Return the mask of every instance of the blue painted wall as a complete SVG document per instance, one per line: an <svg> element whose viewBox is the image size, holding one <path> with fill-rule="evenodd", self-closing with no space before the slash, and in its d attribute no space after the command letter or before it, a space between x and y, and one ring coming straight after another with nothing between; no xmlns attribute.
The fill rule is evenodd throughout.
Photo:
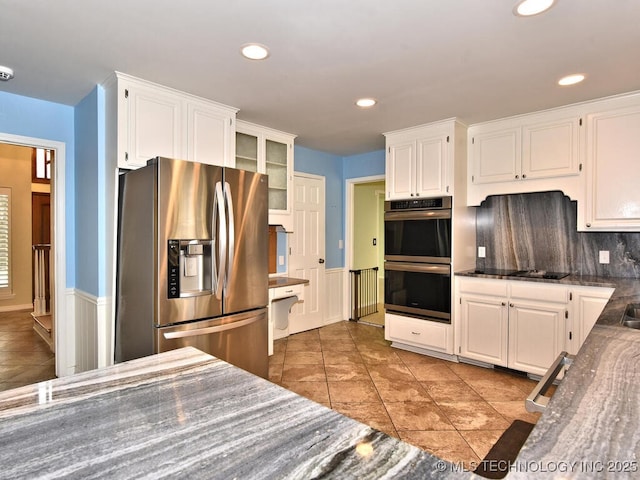
<svg viewBox="0 0 640 480"><path fill-rule="evenodd" d="M65 161L65 206L66 266L66 288L75 286L75 186L74 107L22 96L0 92L0 132L16 135L56 141L65 143L66 156Z"/></svg>
<svg viewBox="0 0 640 480"><path fill-rule="evenodd" d="M383 150L357 155L342 157L321 152L298 146L294 147L294 163L296 172L315 174L325 177L326 225L325 249L326 253L326 268L341 268L345 266L344 248L339 248L339 241L344 240L345 224L345 183L346 179L380 175L384 175L385 167L385 156Z"/></svg>
<svg viewBox="0 0 640 480"><path fill-rule="evenodd" d="M105 195L106 181L104 173L105 158L104 99L104 92L101 87L97 87L75 107L76 173L77 178L75 196L77 200L76 217L76 236L77 246L76 255L79 260L76 273L76 287L84 292L100 297L106 295L106 282L107 274L105 262L106 253L105 206Z"/></svg>

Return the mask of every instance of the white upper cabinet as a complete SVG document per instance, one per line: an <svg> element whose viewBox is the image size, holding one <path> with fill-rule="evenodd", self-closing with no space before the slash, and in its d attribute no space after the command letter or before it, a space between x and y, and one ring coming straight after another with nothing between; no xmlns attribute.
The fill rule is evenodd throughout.
<svg viewBox="0 0 640 480"><path fill-rule="evenodd" d="M236 167L241 169L269 174L268 191L269 213L269 224L281 225L288 231L293 230L293 221L291 212L294 163L293 147L295 136L290 134L265 127L238 120L236 126L235 143Z"/></svg>
<svg viewBox="0 0 640 480"><path fill-rule="evenodd" d="M223 166L234 166L235 149L234 126L235 114L207 102L192 101L187 104L187 160L203 163L217 164Z"/></svg>
<svg viewBox="0 0 640 480"><path fill-rule="evenodd" d="M115 156L117 168L133 169L144 166L149 159L158 156L184 159L218 165L233 166L235 159L235 142L234 138L236 109L117 72L104 84L106 105L107 156Z"/></svg>
<svg viewBox="0 0 640 480"><path fill-rule="evenodd" d="M597 103L586 118L586 202L578 207L578 230L631 231L640 231L640 93Z"/></svg>
<svg viewBox="0 0 640 480"><path fill-rule="evenodd" d="M574 108L560 111L546 112L515 117L471 126L468 132L469 145L468 168L469 173L468 186L468 205L477 205L489 195L555 190L561 190L575 200L582 193L579 177L581 171L580 158L580 130L582 122L578 109Z"/></svg>
<svg viewBox="0 0 640 480"><path fill-rule="evenodd" d="M453 195L453 180L456 150L456 139L464 139L466 128L453 119L441 122L419 126L397 131L385 133L386 141L386 181L387 189L386 200L401 199L407 199L413 197L434 197L448 195Z"/></svg>

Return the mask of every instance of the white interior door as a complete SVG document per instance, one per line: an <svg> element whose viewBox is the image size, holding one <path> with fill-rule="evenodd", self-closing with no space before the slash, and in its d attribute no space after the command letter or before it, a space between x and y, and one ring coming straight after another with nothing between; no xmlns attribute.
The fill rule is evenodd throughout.
<svg viewBox="0 0 640 480"><path fill-rule="evenodd" d="M290 240L289 274L293 277L309 279L309 284L304 287L304 301L293 305L289 319L289 333L291 334L320 327L324 324L325 308L325 185L323 177L300 175L294 175L293 204L293 233Z"/></svg>

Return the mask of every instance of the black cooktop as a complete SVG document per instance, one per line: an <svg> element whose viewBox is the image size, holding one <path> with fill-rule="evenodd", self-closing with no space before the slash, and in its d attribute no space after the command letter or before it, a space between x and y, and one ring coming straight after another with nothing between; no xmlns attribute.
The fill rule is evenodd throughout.
<svg viewBox="0 0 640 480"><path fill-rule="evenodd" d="M474 273L487 275L500 276L508 276L528 278L558 279L562 279L570 274L567 272L555 272L544 270L539 270L535 269L529 270L501 269L494 269L489 268L485 269L476 269Z"/></svg>

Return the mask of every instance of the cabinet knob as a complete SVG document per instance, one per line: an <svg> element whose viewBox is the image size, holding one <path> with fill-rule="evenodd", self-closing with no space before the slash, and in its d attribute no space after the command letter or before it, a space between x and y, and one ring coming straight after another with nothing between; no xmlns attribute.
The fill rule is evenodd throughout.
<svg viewBox="0 0 640 480"><path fill-rule="evenodd" d="M526 174L523 174L522 177L524 180L526 178Z"/></svg>
<svg viewBox="0 0 640 480"><path fill-rule="evenodd" d="M415 194L411 193L411 197L415 196L413 195Z"/></svg>
<svg viewBox="0 0 640 480"><path fill-rule="evenodd" d="M514 304L512 303L509 304L510 307L514 307Z"/></svg>
<svg viewBox="0 0 640 480"><path fill-rule="evenodd" d="M506 302L502 302L501 304L502 306L506 306Z"/></svg>
<svg viewBox="0 0 640 480"><path fill-rule="evenodd" d="M587 222L586 227L591 227L591 225L592 224L588 223Z"/></svg>
<svg viewBox="0 0 640 480"><path fill-rule="evenodd" d="M515 175L515 179L519 179L519 175Z"/></svg>

